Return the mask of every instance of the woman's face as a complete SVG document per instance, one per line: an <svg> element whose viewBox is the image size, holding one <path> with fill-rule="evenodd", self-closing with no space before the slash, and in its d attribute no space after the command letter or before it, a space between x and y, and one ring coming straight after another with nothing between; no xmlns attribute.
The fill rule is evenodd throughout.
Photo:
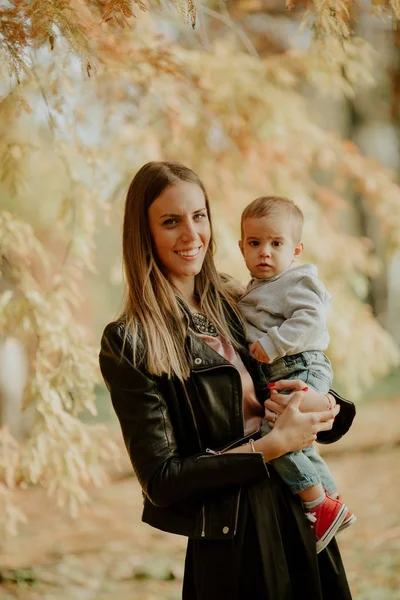
<svg viewBox="0 0 400 600"><path fill-rule="evenodd" d="M150 230L154 245L155 251L166 275L173 284L180 288L179 283L186 283L200 272L209 245L211 234L205 199L202 189L198 185L188 182L181 181L168 187L151 205L148 212Z"/></svg>

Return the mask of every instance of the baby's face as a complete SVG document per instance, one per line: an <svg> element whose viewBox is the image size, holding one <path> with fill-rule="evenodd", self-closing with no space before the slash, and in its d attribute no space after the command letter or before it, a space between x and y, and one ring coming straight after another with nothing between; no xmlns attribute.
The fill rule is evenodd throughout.
<svg viewBox="0 0 400 600"><path fill-rule="evenodd" d="M278 275L290 267L303 250L302 242L296 243L293 239L294 225L286 215L271 215L266 217L245 219L243 226L243 239L238 243L244 257L246 265L253 277L268 280Z"/></svg>

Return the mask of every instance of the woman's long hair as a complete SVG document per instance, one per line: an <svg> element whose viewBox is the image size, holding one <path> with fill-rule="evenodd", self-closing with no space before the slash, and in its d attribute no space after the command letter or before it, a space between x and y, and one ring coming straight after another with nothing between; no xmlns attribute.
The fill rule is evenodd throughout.
<svg viewBox="0 0 400 600"><path fill-rule="evenodd" d="M223 299L237 312L234 300L224 288L215 267L213 257L215 245L212 232L208 197L202 182L192 170L178 163L170 162L149 162L142 167L135 176L127 192L123 229L123 262L126 281L126 289L124 307L122 318L125 323L126 336L132 336L134 365L144 359L147 370L154 375L166 374L170 377L175 374L181 381L189 376L189 365L185 350L185 343L188 325L182 311L182 298L163 273L159 260L155 252L150 231L148 212L151 205L167 187L183 181L198 185L204 194L211 231L211 238L201 271L195 278L195 293L198 299L201 311L211 319L219 332L237 346L230 332L223 307ZM139 355L137 349L138 336L144 340L145 355Z"/></svg>

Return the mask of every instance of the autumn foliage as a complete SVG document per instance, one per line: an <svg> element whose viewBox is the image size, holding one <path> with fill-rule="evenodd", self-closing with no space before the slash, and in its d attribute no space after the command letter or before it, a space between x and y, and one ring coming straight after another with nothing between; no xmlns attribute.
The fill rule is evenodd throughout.
<svg viewBox="0 0 400 600"><path fill-rule="evenodd" d="M400 247L400 190L392 173L360 153L355 145L324 129L313 116L303 91L308 86L328 94L352 94L358 85L372 85L370 49L365 41L352 37L353 2L287 2L287 8L300 13L314 29L314 40L307 52L295 50L261 56L245 50L235 27L202 43L207 13L197 6L203 25L196 33L196 9L193 1L175 0L162 9L137 0L14 0L0 6L1 77L0 118L0 198L5 209L0 214L0 254L1 258L0 329L4 336L15 336L25 344L29 360L29 376L24 403L35 407L35 422L28 440L19 445L4 428L0 438L0 505L4 498L4 525L14 528L21 516L12 500L12 490L25 483L42 484L75 513L80 502L85 500L87 485L101 485L106 461L115 457L115 447L105 443L101 428L85 425L77 417L83 409L95 411L93 388L98 379L96 343L78 315L84 302L81 290L86 273L95 272L96 234L101 223L109 223L132 175L146 160L167 159L183 161L201 174L215 206L220 268L245 279L239 256L231 258L238 233L238 216L245 203L264 193L286 194L298 202L305 214L306 260L317 264L322 278L334 297L330 320L331 344L329 352L340 384L354 397L397 364L398 350L387 332L378 324L365 300L368 280L380 267L369 240L356 237L346 225L352 210L347 198L353 194L360 195L380 225L389 253ZM374 2L372 9L400 18L400 1ZM160 22L166 22L175 35L160 34ZM41 207L46 207L46 217L41 217Z"/></svg>

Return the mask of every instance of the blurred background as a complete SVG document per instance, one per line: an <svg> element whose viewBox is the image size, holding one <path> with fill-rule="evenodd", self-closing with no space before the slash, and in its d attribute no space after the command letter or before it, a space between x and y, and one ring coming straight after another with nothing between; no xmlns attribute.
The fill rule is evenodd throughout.
<svg viewBox="0 0 400 600"><path fill-rule="evenodd" d="M400 351L400 43L398 2L288 2L276 0L217 0L194 5L192 0L148 5L139 0L58 1L34 0L29 3L5 0L0 10L0 598L63 600L177 600L181 593L185 540L141 524L141 493L122 446L119 429L97 366L99 342L104 326L118 315L122 305L121 226L126 189L137 170L149 160L175 160L193 168L203 181L211 199L219 268L245 283L248 276L238 249L240 214L246 204L262 194L282 194L291 198L305 211L304 262L313 262L334 298L329 323L335 389L357 403L357 419L351 431L338 444L321 448L348 503L357 516L357 523L338 538L355 600L400 600L400 515L398 507L400 464Z"/></svg>

